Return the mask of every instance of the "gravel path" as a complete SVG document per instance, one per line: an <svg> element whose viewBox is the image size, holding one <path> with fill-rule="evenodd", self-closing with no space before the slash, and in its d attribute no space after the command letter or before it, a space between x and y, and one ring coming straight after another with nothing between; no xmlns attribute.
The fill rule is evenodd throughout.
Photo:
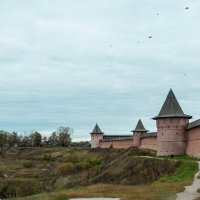
<svg viewBox="0 0 200 200"><path fill-rule="evenodd" d="M176 200L193 200L200 196L200 192L199 194L197 191L200 187L200 179L196 178L200 175L200 162L198 162L199 166L199 170L198 173L195 174L195 177L193 182L192 185L189 186L185 186L185 190L183 192L175 194L177 195L177 196Z"/></svg>

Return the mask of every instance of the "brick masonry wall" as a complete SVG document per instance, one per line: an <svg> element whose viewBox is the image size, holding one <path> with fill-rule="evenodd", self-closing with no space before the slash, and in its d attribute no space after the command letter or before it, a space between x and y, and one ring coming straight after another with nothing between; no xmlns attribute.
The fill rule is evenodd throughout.
<svg viewBox="0 0 200 200"><path fill-rule="evenodd" d="M110 148L112 143L113 142L108 141L110 142L100 142L99 144L100 148Z"/></svg>
<svg viewBox="0 0 200 200"><path fill-rule="evenodd" d="M103 139L103 134L91 134L91 148L95 148L100 147L99 144L99 140L102 139Z"/></svg>
<svg viewBox="0 0 200 200"><path fill-rule="evenodd" d="M140 147L141 143L141 138L140 140L141 134L141 132L134 132L133 135L133 146L136 147Z"/></svg>
<svg viewBox="0 0 200 200"><path fill-rule="evenodd" d="M151 137L147 138L142 138L141 140L141 144L140 148L150 149L157 150L157 137Z"/></svg>
<svg viewBox="0 0 200 200"><path fill-rule="evenodd" d="M103 148L110 148L112 146L114 148L125 148L125 149L133 146L133 140L114 140L116 141L111 141L107 142L103 141L104 142L100 142L100 147Z"/></svg>
<svg viewBox="0 0 200 200"><path fill-rule="evenodd" d="M191 129L186 133L187 137L187 143L186 154L191 156L200 157L200 127L196 127L196 128Z"/></svg>
<svg viewBox="0 0 200 200"><path fill-rule="evenodd" d="M157 120L157 155L172 155L170 154L178 155L185 154L186 150L186 135L185 128L186 124L190 121L186 118L161 118Z"/></svg>

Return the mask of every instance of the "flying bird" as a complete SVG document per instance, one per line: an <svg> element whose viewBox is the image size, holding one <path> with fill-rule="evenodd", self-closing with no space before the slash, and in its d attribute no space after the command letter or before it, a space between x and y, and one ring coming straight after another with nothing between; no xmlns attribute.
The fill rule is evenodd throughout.
<svg viewBox="0 0 200 200"><path fill-rule="evenodd" d="M159 13L156 14L159 15Z"/></svg>
<svg viewBox="0 0 200 200"><path fill-rule="evenodd" d="M186 10L190 8L189 7L185 7Z"/></svg>
<svg viewBox="0 0 200 200"><path fill-rule="evenodd" d="M153 37L151 36L147 37L151 39Z"/></svg>

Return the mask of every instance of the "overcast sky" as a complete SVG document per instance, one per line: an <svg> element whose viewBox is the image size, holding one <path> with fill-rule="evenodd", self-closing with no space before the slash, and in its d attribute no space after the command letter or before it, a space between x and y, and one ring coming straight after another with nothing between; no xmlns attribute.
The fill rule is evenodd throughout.
<svg viewBox="0 0 200 200"><path fill-rule="evenodd" d="M68 126L74 129L73 140L87 140L97 121L103 132L111 134L128 134L134 129L139 118L143 121L145 128L151 131L156 130L155 122L151 118L158 114L170 88L172 88L184 112L193 116L193 120L200 118L200 15L200 0L194 0L104 0L0 0L0 129L11 131L27 132L38 130L47 133L57 129L61 126Z"/></svg>

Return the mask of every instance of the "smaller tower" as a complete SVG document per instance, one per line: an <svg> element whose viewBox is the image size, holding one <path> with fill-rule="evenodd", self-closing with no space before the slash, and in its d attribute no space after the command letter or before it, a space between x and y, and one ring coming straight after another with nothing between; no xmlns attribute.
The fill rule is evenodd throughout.
<svg viewBox="0 0 200 200"><path fill-rule="evenodd" d="M104 134L99 127L98 124L96 124L93 130L90 134L91 134L91 148L98 148L99 146L99 140L103 139L103 134Z"/></svg>
<svg viewBox="0 0 200 200"><path fill-rule="evenodd" d="M140 118L136 126L136 128L132 131L130 132L133 132L133 146L136 147L140 147L141 143L141 137L142 135L147 133L147 131L144 127L143 123L142 122Z"/></svg>

